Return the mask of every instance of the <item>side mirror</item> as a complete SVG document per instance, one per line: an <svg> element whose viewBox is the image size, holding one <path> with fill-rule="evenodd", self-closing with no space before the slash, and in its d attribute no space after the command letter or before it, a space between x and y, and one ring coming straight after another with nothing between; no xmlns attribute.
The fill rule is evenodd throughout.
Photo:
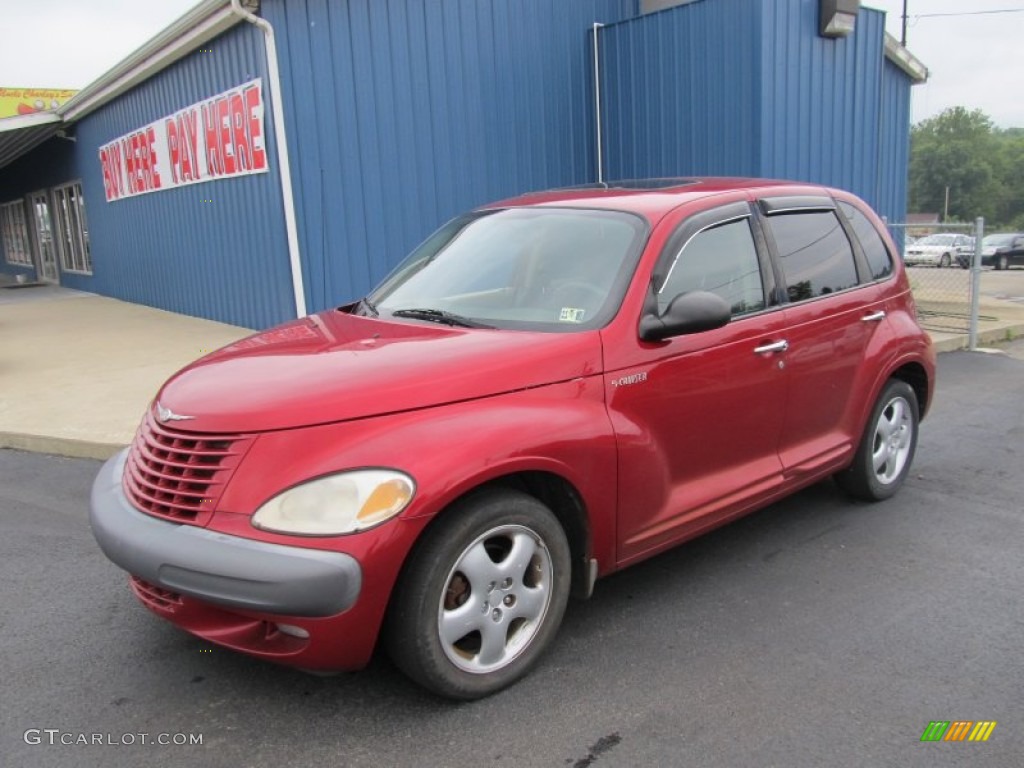
<svg viewBox="0 0 1024 768"><path fill-rule="evenodd" d="M716 294L704 291L694 291L681 294L673 299L661 316L651 313L641 318L639 329L640 339L647 341L657 341L676 336L701 332L721 327L727 324L731 318L731 309L724 299Z"/></svg>

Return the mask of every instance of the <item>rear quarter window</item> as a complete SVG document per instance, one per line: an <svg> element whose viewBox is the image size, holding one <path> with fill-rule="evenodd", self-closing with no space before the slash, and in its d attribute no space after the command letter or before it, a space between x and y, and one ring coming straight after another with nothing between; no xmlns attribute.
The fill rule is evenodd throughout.
<svg viewBox="0 0 1024 768"><path fill-rule="evenodd" d="M892 258L882 238L868 217L856 207L844 201L840 201L839 206L852 228L856 237L860 243L869 266L872 279L876 280L884 278L893 273L893 263Z"/></svg>

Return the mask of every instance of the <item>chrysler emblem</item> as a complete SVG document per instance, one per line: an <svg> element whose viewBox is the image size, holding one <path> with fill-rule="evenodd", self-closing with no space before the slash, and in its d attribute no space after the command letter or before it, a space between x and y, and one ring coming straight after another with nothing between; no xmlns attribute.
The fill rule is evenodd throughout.
<svg viewBox="0 0 1024 768"><path fill-rule="evenodd" d="M168 408L164 407L160 402L156 403L158 420L162 422L190 420L195 418L194 416L180 415L175 413Z"/></svg>

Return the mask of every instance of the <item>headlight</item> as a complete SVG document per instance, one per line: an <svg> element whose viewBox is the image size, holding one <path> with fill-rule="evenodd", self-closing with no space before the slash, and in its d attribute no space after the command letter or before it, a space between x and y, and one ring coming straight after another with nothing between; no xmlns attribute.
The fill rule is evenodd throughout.
<svg viewBox="0 0 1024 768"><path fill-rule="evenodd" d="M368 529L386 521L400 513L412 500L415 490L414 481L405 474L390 470L358 470L322 477L286 490L261 506L252 517L252 525L263 530L294 534L321 536L348 534Z"/></svg>

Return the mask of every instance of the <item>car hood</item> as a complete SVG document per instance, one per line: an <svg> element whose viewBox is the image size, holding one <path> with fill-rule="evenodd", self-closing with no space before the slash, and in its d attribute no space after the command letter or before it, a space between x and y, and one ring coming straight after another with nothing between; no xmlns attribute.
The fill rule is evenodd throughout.
<svg viewBox="0 0 1024 768"><path fill-rule="evenodd" d="M156 399L161 406L171 411L174 428L198 432L250 432L282 429L356 419L486 397L601 373L601 346L599 332L547 333L461 328L360 317L336 309L303 318L241 340L200 359L178 372L163 385Z"/></svg>

